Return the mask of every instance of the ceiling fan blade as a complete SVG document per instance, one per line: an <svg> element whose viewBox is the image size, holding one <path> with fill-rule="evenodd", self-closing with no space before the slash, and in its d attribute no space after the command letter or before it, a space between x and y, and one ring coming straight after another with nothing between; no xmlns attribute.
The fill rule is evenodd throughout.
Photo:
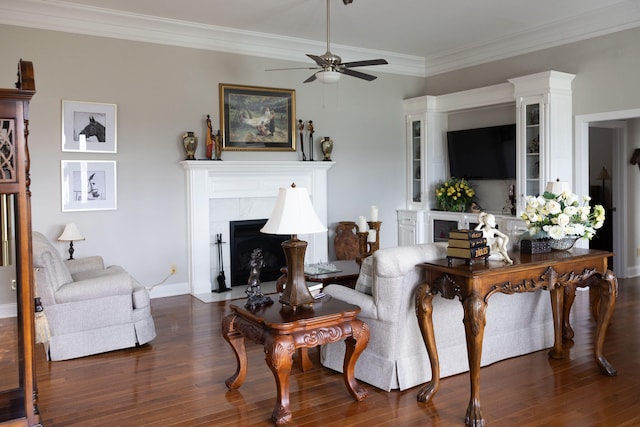
<svg viewBox="0 0 640 427"><path fill-rule="evenodd" d="M303 83L307 83L312 82L316 80L316 75L315 73L312 75L303 82Z"/></svg>
<svg viewBox="0 0 640 427"><path fill-rule="evenodd" d="M308 70L314 70L321 69L321 67L293 67L291 68L287 68L267 69L263 70L266 71L274 71L293 70L299 70L303 69Z"/></svg>
<svg viewBox="0 0 640 427"><path fill-rule="evenodd" d="M343 62L342 66L349 68L365 66L378 65L384 65L389 63L384 59L375 59L373 60L356 61L344 63Z"/></svg>
<svg viewBox="0 0 640 427"><path fill-rule="evenodd" d="M357 71L346 68L343 69L338 72L348 75L370 81L377 79L377 76L375 76Z"/></svg>
<svg viewBox="0 0 640 427"><path fill-rule="evenodd" d="M310 54L306 54L309 58L313 59L320 67L330 66L332 64L330 64L321 57L317 55Z"/></svg>

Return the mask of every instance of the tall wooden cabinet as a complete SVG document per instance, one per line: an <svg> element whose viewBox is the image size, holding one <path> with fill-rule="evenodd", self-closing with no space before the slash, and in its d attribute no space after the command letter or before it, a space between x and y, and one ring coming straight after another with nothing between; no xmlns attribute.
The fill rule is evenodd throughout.
<svg viewBox="0 0 640 427"><path fill-rule="evenodd" d="M0 381L0 426L31 426L40 425L40 418L36 407L37 395L35 382L34 295L33 267L31 241L31 225L29 163L28 145L29 103L35 92L35 85L32 63L21 60L19 64L17 89L0 89L0 193L7 215L2 217L3 235L8 235L14 245L2 245L2 251L11 251L16 273L17 317L14 323L16 341L9 344L3 356L14 361L17 374L14 381Z"/></svg>

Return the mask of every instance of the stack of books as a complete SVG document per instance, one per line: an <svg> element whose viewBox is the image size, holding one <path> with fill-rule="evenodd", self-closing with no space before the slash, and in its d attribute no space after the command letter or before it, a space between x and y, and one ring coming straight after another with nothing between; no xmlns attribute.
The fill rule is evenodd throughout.
<svg viewBox="0 0 640 427"><path fill-rule="evenodd" d="M323 284L322 283L318 283L310 284L310 282L307 282L307 285L310 292L314 299L319 299L325 296L325 292L322 292L323 288Z"/></svg>
<svg viewBox="0 0 640 427"><path fill-rule="evenodd" d="M486 258L489 254L490 249L487 245L487 240L483 236L482 231L479 231L464 229L449 231L449 236L447 252L447 257L452 258L460 258L468 260L472 260L480 258Z"/></svg>

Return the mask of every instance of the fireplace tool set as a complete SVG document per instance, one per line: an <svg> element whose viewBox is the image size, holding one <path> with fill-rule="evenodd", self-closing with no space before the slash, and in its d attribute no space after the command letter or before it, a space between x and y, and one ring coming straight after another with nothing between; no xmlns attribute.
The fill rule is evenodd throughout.
<svg viewBox="0 0 640 427"><path fill-rule="evenodd" d="M219 293L231 290L231 288L226 286L226 280L225 276L223 263L222 244L224 243L222 240L222 234L216 234L216 242L218 254L218 261L219 273L217 279L218 289L211 290L214 292Z"/></svg>

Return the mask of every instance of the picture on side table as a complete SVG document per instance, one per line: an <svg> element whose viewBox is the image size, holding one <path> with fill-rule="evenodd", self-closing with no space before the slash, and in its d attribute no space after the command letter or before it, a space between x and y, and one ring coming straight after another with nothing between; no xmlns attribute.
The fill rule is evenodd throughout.
<svg viewBox="0 0 640 427"><path fill-rule="evenodd" d="M103 103L70 101L62 100L62 151L75 152L117 153L117 105Z"/></svg>
<svg viewBox="0 0 640 427"><path fill-rule="evenodd" d="M295 151L296 147L295 126L295 90L247 86L230 85L221 83L219 87L220 97L220 120L223 143L223 150L250 151Z"/></svg>
<svg viewBox="0 0 640 427"><path fill-rule="evenodd" d="M116 161L71 161L61 160L61 184L62 212L100 210L113 210L117 209L116 186Z"/></svg>

